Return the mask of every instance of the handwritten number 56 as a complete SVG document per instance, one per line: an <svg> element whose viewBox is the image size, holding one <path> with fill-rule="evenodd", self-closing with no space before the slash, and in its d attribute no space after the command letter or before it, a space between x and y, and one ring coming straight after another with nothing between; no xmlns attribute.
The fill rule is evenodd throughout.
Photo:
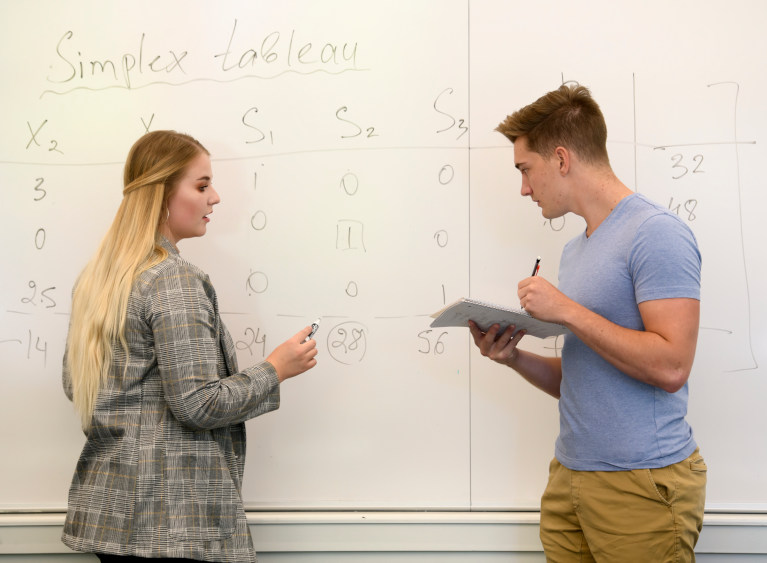
<svg viewBox="0 0 767 563"><path fill-rule="evenodd" d="M430 333L434 332L431 329L422 331L418 334L418 338L422 341L418 351L423 354L432 354L439 355L443 354L445 350L445 346L441 339L448 333L446 332L441 332L436 338Z"/></svg>

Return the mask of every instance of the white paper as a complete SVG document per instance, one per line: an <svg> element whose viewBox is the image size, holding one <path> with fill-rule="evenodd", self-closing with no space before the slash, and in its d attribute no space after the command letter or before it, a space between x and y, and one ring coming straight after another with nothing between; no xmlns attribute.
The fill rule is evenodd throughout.
<svg viewBox="0 0 767 563"><path fill-rule="evenodd" d="M529 335L543 338L570 333L567 328L559 324L546 322L535 319L522 309L515 309L466 298L462 298L432 315L435 320L431 323L430 327L468 327L468 321L472 319L484 332L494 324L500 324L501 328L499 333L503 331L510 325L516 325L516 330L526 330Z"/></svg>

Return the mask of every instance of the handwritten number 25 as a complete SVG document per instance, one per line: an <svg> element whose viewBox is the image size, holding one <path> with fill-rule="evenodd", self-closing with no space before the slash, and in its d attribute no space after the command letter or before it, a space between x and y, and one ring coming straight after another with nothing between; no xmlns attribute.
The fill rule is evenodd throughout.
<svg viewBox="0 0 767 563"><path fill-rule="evenodd" d="M28 287L32 290L30 296L21 298L21 302L27 304L35 305L38 303L45 305L45 308L51 308L56 307L56 301L48 294L57 288L54 286L40 290L38 295L38 289L39 289L34 280L28 282Z"/></svg>

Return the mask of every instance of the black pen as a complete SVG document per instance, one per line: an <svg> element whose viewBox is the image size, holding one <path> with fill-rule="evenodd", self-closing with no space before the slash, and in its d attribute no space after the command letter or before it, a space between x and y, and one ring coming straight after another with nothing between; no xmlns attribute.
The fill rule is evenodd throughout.
<svg viewBox="0 0 767 563"><path fill-rule="evenodd" d="M540 256L536 259L535 263L532 274L530 275L535 276L536 276L540 267L541 256L540 258Z"/></svg>

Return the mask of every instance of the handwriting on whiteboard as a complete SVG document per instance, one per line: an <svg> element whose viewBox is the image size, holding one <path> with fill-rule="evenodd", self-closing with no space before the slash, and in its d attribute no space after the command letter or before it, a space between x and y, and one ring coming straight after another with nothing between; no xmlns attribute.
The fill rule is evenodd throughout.
<svg viewBox="0 0 767 563"><path fill-rule="evenodd" d="M165 44L166 37L158 38L142 33L136 36L132 45L114 45L108 52L94 51L84 44L79 35L71 30L65 31L58 40L51 58L51 69L45 80L56 87L48 89L41 94L65 94L76 89L100 90L110 88L135 89L158 83L183 84L198 80L228 81L251 76L270 78L286 73L310 74L316 72L338 73L365 70L358 67L358 41L328 40L311 33L295 29L279 30L257 33L242 32L235 18L229 37L221 40L222 51L214 53L200 53L182 46Z"/></svg>

